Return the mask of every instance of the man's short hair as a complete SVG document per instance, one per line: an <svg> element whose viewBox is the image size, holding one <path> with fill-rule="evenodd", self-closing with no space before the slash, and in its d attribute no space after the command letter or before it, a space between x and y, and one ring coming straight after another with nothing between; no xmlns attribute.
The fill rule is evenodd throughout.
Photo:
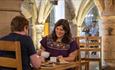
<svg viewBox="0 0 115 70"><path fill-rule="evenodd" d="M29 26L29 22L28 21L25 17L21 16L16 16L12 19L11 24L11 30L12 32L17 31L23 31L25 26L29 27L27 26Z"/></svg>

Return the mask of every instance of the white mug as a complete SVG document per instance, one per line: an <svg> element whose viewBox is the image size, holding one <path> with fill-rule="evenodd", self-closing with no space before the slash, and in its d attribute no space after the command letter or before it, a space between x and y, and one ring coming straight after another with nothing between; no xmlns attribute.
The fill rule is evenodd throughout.
<svg viewBox="0 0 115 70"><path fill-rule="evenodd" d="M57 58L55 57L50 57L50 62L57 62Z"/></svg>
<svg viewBox="0 0 115 70"><path fill-rule="evenodd" d="M42 57L47 58L49 57L50 53L45 51L42 51L41 54Z"/></svg>

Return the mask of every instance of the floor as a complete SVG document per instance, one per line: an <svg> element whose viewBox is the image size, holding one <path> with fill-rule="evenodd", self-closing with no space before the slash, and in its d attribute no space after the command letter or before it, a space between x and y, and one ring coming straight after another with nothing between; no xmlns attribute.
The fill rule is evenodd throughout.
<svg viewBox="0 0 115 70"><path fill-rule="evenodd" d="M112 63L110 63L106 64L108 63L102 62L102 70L115 70L115 63L110 64ZM89 65L89 70L100 70L99 67L99 62L90 62ZM92 53L91 51L89 57L92 58L100 58L99 54L100 55L101 54L97 52L95 56L94 53L92 56L91 52ZM81 55L82 58L85 57L85 52L82 52ZM81 69L85 70L84 67Z"/></svg>
<svg viewBox="0 0 115 70"><path fill-rule="evenodd" d="M99 67L99 66L98 62L90 62L89 69L90 70L100 70ZM102 70L115 70L115 66L108 65L104 64L106 65L102 66ZM83 66L83 70L86 70L84 68Z"/></svg>

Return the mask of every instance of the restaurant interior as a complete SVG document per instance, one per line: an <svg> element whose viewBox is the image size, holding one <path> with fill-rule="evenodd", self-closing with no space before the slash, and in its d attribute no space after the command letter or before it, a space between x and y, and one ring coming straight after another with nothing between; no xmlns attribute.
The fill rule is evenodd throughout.
<svg viewBox="0 0 115 70"><path fill-rule="evenodd" d="M67 19L70 24L69 23L71 30L72 36L73 38L77 38L80 41L76 41L79 43L80 48L79 52L80 50L79 56L80 54L80 70L114 70L115 68L115 0L0 0L0 38L10 33L10 25L11 19L15 16L20 15L24 15L24 16L29 22L29 37L30 35L32 39L36 50L39 50L41 46L40 44L40 40L45 36L50 34L52 31L54 27L57 20L62 19ZM98 35L94 36L90 36L85 29L89 28L90 30L94 20L95 21L96 21L96 26ZM92 48L89 46L98 46ZM91 42L92 40L96 40L95 42ZM82 60L87 61L82 63ZM57 69L60 70L62 69Z"/></svg>

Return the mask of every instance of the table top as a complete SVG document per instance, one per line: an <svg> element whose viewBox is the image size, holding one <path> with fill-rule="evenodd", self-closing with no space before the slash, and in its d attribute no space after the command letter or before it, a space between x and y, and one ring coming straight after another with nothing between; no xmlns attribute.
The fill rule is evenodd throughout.
<svg viewBox="0 0 115 70"><path fill-rule="evenodd" d="M49 63L51 64L46 64L46 67L45 64L41 66L40 70L64 70L69 68L73 68L77 66L76 65L79 63L75 62L70 62L66 63L51 63L53 64Z"/></svg>

